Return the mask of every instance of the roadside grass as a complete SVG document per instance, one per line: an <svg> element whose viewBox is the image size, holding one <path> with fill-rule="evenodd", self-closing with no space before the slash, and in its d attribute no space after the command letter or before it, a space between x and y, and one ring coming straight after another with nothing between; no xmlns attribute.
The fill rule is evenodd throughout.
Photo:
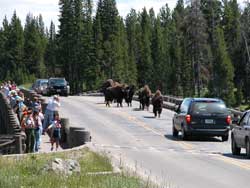
<svg viewBox="0 0 250 188"><path fill-rule="evenodd" d="M0 187L7 188L45 188L49 187L58 188L150 188L155 186L149 184L144 182L137 176L132 176L126 172L121 172L120 174L98 175L88 175L87 173L95 172L99 172L112 171L113 169L109 158L103 154L98 154L88 150L87 148L82 150L74 151L63 153L56 153L44 154L36 155L32 154L22 157L0 157ZM69 159L75 159L80 163L81 167L81 174L74 173L70 176L67 176L53 172L44 171L43 169L46 164L51 160L56 158Z"/></svg>
<svg viewBox="0 0 250 188"><path fill-rule="evenodd" d="M26 83L19 86L20 87L24 87L22 88L30 89L32 87L32 83Z"/></svg>
<svg viewBox="0 0 250 188"><path fill-rule="evenodd" d="M250 108L249 104L243 104L239 106L240 111L245 111L249 109L250 109Z"/></svg>

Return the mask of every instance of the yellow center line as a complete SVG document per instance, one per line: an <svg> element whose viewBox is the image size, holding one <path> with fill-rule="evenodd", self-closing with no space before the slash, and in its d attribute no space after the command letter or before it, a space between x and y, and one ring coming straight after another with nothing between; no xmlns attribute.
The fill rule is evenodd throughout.
<svg viewBox="0 0 250 188"><path fill-rule="evenodd" d="M237 159L232 159L222 155L217 154L215 155L216 159L218 159L222 161L232 165L232 164L241 168L248 170L250 170L250 165L236 160Z"/></svg>
<svg viewBox="0 0 250 188"><path fill-rule="evenodd" d="M128 113L120 111L118 112L119 111L115 111L111 113L118 115L119 115L119 116L129 120L133 122L139 126L144 128L145 129L150 131L157 135L162 137L165 138L165 135L158 131L153 128L152 128L147 124L145 122L141 121L134 116L128 114ZM193 145L182 141L177 141L177 142L183 149L188 150L192 150L194 149Z"/></svg>
<svg viewBox="0 0 250 188"><path fill-rule="evenodd" d="M141 121L134 116L128 114L128 113L117 110L119 111L111 111L112 114L118 115L133 122L137 125L144 128L145 129L150 131L157 135L162 137L165 138L165 135L161 133L153 128L152 128L147 124L142 121ZM231 165L234 165L241 168L246 170L250 170L250 164L247 164L243 162L238 161L235 159L229 158L220 154L213 154L214 158L215 158ZM194 146L192 144L184 142L185 141L178 141L178 139L175 143L179 144L182 148L192 153L192 151L194 148Z"/></svg>

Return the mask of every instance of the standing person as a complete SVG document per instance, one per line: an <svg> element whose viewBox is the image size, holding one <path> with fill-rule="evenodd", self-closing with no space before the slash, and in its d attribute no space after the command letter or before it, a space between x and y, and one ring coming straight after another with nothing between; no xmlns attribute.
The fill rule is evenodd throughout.
<svg viewBox="0 0 250 188"><path fill-rule="evenodd" d="M27 116L25 120L25 132L27 137L26 140L26 151L27 153L34 152L35 136L35 123L33 117L32 109L29 109L27 113Z"/></svg>
<svg viewBox="0 0 250 188"><path fill-rule="evenodd" d="M163 104L163 98L161 93L160 90L157 90L153 98L152 99L153 108L153 112L155 116L156 118L158 113L158 115L159 119L162 112Z"/></svg>
<svg viewBox="0 0 250 188"><path fill-rule="evenodd" d="M35 138L34 151L37 152L38 152L40 144L41 138L40 140L41 135L42 123L41 119L39 115L39 111L40 110L36 109L35 110L33 113L33 117L35 128L34 133L35 131Z"/></svg>
<svg viewBox="0 0 250 188"><path fill-rule="evenodd" d="M60 118L58 113L55 113L54 116L54 120L50 126L49 125L48 129L52 129L51 136L51 151L53 151L54 147L54 143L56 143L56 151L57 151L59 146L59 142L61 137L60 128L61 130L61 123Z"/></svg>
<svg viewBox="0 0 250 188"><path fill-rule="evenodd" d="M60 104L59 99L59 97L55 95L52 99L50 99L46 108L44 120L43 125L43 129L45 130L48 126L53 121L54 113L59 111Z"/></svg>
<svg viewBox="0 0 250 188"><path fill-rule="evenodd" d="M41 105L41 104L38 98L36 97L34 97L34 101L32 102L32 106L33 110L36 110L42 108Z"/></svg>

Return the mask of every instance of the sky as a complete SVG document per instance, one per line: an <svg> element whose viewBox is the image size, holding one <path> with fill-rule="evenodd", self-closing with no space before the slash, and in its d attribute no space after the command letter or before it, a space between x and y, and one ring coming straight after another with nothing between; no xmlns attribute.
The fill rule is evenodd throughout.
<svg viewBox="0 0 250 188"><path fill-rule="evenodd" d="M13 14L14 10L16 10L18 16L21 20L24 26L26 15L31 12L34 16L39 16L37 15L42 14L44 21L46 26L49 27L51 20L58 26L59 8L58 4L58 0L0 0L0 24L6 15L8 19L9 20L10 20ZM117 0L117 7L121 16L125 17L129 12L132 7L138 11L142 10L143 6L149 9L153 7L156 13L158 13L159 9L167 3L172 10L175 7L177 0ZM238 0L238 1L241 5L245 0ZM94 0L94 4L95 6L98 0Z"/></svg>

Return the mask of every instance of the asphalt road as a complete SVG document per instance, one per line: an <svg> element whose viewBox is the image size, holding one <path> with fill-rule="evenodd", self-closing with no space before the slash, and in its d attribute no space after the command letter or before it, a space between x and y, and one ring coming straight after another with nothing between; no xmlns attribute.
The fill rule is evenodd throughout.
<svg viewBox="0 0 250 188"><path fill-rule="evenodd" d="M62 116L70 119L70 124L74 126L84 127L91 131L92 138L92 144L100 149L104 150L118 160L136 170L139 174L143 174L163 185L166 187L175 188L245 188L249 186L250 178L250 161L245 158L244 154L238 157L231 156L230 141L221 143L221 138L194 138L190 141L184 141L172 138L172 119L174 112L167 110L163 110L162 118L158 119L153 118L152 108L148 111L138 111L139 104L135 101L132 108L127 107L117 108L115 104L109 108L105 108L103 97L94 97L72 96L67 98L61 98L62 105L61 110Z"/></svg>

